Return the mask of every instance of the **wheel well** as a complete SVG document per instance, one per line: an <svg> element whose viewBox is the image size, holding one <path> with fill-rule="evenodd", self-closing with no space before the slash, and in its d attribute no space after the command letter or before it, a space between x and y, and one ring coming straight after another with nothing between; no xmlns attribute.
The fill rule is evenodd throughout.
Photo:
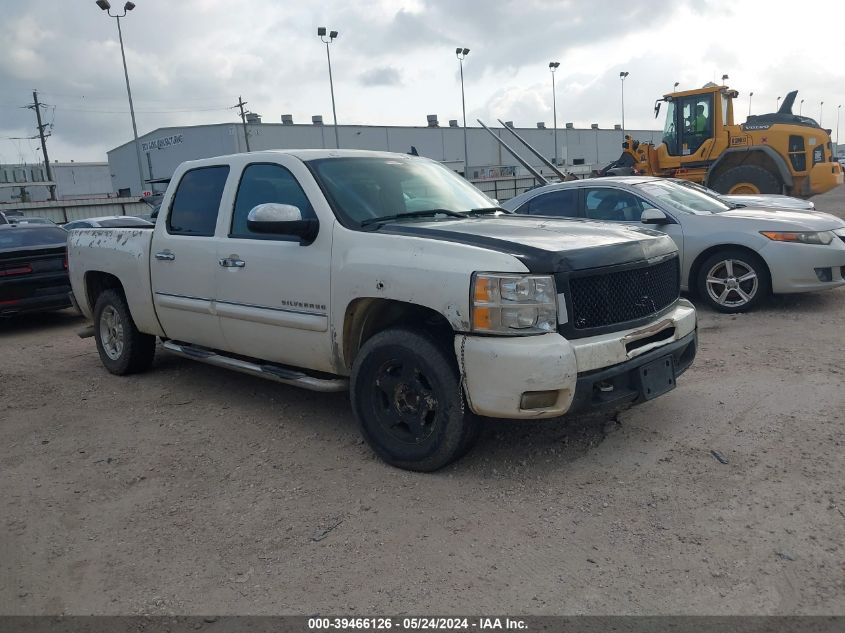
<svg viewBox="0 0 845 633"><path fill-rule="evenodd" d="M451 343L453 330L447 319L440 313L428 307L400 301L376 298L361 298L351 302L347 308L344 320L342 360L348 369L352 367L355 357L363 344L374 335L394 325L400 324L404 326L423 328L439 340Z"/></svg>
<svg viewBox="0 0 845 633"><path fill-rule="evenodd" d="M749 151L726 151L719 160L713 166L707 176L705 185L712 186L716 179L730 169L742 166L755 166L764 169L771 174L780 182L781 186L792 184L787 182L782 168L777 163L774 158L762 150L753 150Z"/></svg>
<svg viewBox="0 0 845 633"><path fill-rule="evenodd" d="M691 294L697 294L697 280L701 267L706 259L715 253L724 250L738 250L749 254L756 259L762 262L766 275L771 279L771 274L767 264L763 258L756 252L752 249L745 246L734 244L720 244L709 248L698 255L691 266L688 281L688 289Z"/></svg>
<svg viewBox="0 0 845 633"><path fill-rule="evenodd" d="M86 293L90 309L93 312L97 299L102 292L108 289L116 289L123 293L122 285L119 279L115 276L111 274L99 271L87 271L84 276Z"/></svg>

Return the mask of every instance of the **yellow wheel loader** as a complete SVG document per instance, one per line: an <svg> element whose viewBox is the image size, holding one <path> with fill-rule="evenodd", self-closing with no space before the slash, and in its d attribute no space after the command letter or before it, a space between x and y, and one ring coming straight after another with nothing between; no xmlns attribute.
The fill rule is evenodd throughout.
<svg viewBox="0 0 845 633"><path fill-rule="evenodd" d="M789 92L777 113L749 116L744 124L734 124L733 101L739 93L726 87L709 84L700 89L667 94L655 103L655 118L659 115L662 103L667 104L662 142L658 145L642 143L626 135L621 157L602 171L603 175L629 173L680 178L703 184L723 194L783 193L804 198L825 192L843 183L843 169L833 156L830 133L811 118L793 114L791 109L798 91Z"/></svg>

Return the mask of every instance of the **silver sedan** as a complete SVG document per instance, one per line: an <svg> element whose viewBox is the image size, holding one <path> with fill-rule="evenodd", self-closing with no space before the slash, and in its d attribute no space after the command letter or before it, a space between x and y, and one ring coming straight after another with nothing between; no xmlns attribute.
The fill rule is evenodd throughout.
<svg viewBox="0 0 845 633"><path fill-rule="evenodd" d="M734 208L709 195L670 180L649 177L619 176L552 184L530 190L501 204L507 210L523 214L621 222L637 225L647 224L670 235L676 243L681 255L681 282L683 289L695 293L716 310L733 313L750 309L770 293L795 293L835 287L845 284L845 221L821 212L748 207Z"/></svg>

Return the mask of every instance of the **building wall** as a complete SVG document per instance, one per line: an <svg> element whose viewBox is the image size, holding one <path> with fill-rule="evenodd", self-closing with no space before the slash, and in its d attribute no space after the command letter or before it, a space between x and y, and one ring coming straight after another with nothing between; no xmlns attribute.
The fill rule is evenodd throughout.
<svg viewBox="0 0 845 633"><path fill-rule="evenodd" d="M144 178L168 178L182 161L246 151L243 128L241 124L217 124L177 128L162 128L140 137ZM340 146L349 149L383 150L406 153L414 146L420 155L443 162L457 171L464 172L463 128L445 127L350 126L338 127ZM602 166L618 158L621 152L622 130L557 129L558 157L563 164L572 165L580 161L589 166ZM334 127L327 125L264 123L249 125L250 150L334 148L335 144ZM483 176L487 169L497 167L515 167L517 175L527 173L515 159L481 127L467 128L470 179ZM113 191L129 188L133 195L146 190L161 191L165 185L140 185L133 142L129 142L108 152ZM516 131L551 161L555 154L554 129L522 128ZM543 174L550 174L549 170L507 131L497 127L494 131ZM662 132L649 130L628 131L634 138L643 141L659 141Z"/></svg>
<svg viewBox="0 0 845 633"><path fill-rule="evenodd" d="M108 163L69 162L71 163L50 163L53 180L56 184L56 192L58 200L105 197L113 195L110 172ZM16 182L25 176L27 180L46 180L46 174L42 165L15 166L11 165L0 165L4 177L0 177L0 181ZM49 190L47 186L27 186L26 190L32 201L43 201L49 199ZM20 200L20 188L0 187L0 203L16 202Z"/></svg>

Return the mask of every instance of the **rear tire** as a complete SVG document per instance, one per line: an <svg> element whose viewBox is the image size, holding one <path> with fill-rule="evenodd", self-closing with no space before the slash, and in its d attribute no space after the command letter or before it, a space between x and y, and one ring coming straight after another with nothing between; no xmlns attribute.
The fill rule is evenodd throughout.
<svg viewBox="0 0 845 633"><path fill-rule="evenodd" d="M466 408L455 359L451 351L419 331L399 328L392 328L376 334L363 345L353 364L350 389L353 408L364 438L376 454L387 463L402 469L423 472L436 471L467 453L478 436L479 419Z"/></svg>
<svg viewBox="0 0 845 633"><path fill-rule="evenodd" d="M142 333L136 327L130 313L124 295L117 289L107 289L98 296L94 311L95 340L101 361L108 371L116 375L124 375L146 371L151 365L154 357L156 340L154 336Z"/></svg>
<svg viewBox="0 0 845 633"><path fill-rule="evenodd" d="M743 249L727 248L711 254L700 266L697 274L696 289L698 296L716 311L727 313L736 313L748 311L754 308L766 297L770 294L771 282L767 267L760 257Z"/></svg>
<svg viewBox="0 0 845 633"><path fill-rule="evenodd" d="M718 175L712 183L712 188L718 192L724 194L778 194L782 192L782 186L778 177L766 169L755 165L742 165L728 169Z"/></svg>

